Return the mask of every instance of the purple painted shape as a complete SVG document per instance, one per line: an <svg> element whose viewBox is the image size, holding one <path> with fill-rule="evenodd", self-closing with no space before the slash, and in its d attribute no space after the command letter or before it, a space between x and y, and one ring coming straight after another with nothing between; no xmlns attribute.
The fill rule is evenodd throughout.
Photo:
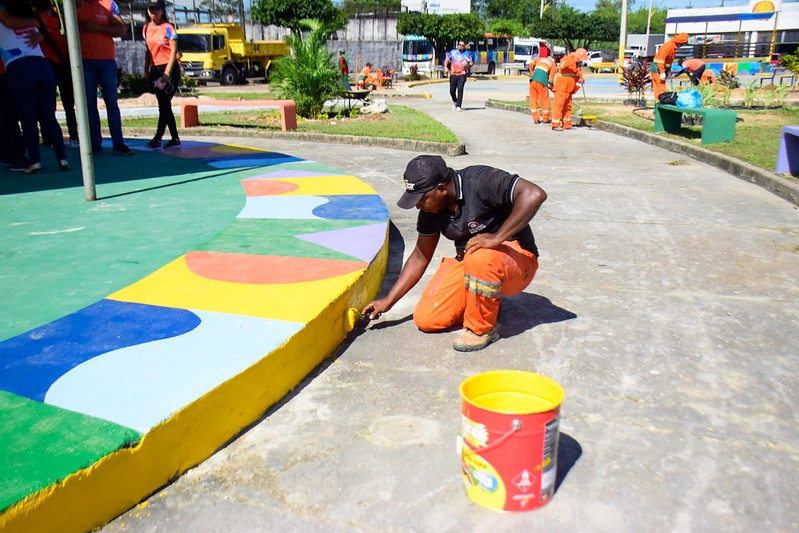
<svg viewBox="0 0 799 533"><path fill-rule="evenodd" d="M796 175L799 171L799 126L785 126L782 131L775 172L780 173Z"/></svg>
<svg viewBox="0 0 799 533"><path fill-rule="evenodd" d="M277 171L248 178L245 179L249 180L272 179L291 178L314 177L321 176L338 176L351 175L349 174L343 174L335 172L319 172L300 170L280 170Z"/></svg>
<svg viewBox="0 0 799 533"><path fill-rule="evenodd" d="M349 255L368 262L372 261L386 240L387 223L381 223L307 234L295 235L299 238Z"/></svg>

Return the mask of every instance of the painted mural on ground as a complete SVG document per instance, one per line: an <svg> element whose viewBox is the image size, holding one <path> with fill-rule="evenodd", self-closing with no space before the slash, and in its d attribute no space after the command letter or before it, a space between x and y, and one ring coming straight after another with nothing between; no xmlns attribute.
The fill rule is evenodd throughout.
<svg viewBox="0 0 799 533"><path fill-rule="evenodd" d="M119 450L136 446L152 429L281 348L358 281L386 246L388 210L373 189L350 174L302 169L307 161L274 152L200 142L184 142L181 148L165 151L157 157L179 157L217 168L246 170L240 183L247 202L228 227L197 249L191 250L142 279L81 310L0 343L0 457L0 510L6 510L21 500L95 463L99 458Z"/></svg>

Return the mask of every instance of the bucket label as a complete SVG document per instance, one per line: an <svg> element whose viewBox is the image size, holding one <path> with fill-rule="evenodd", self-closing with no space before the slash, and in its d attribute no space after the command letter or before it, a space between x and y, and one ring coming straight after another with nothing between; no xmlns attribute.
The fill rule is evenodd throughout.
<svg viewBox="0 0 799 533"><path fill-rule="evenodd" d="M488 439L488 430L484 424L477 423L462 415L462 435L472 447L479 447L477 448L485 447Z"/></svg>
<svg viewBox="0 0 799 533"><path fill-rule="evenodd" d="M526 469L525 469L512 479L512 481L517 488L523 492L527 492L533 489L535 481L537 480L536 476L530 472Z"/></svg>

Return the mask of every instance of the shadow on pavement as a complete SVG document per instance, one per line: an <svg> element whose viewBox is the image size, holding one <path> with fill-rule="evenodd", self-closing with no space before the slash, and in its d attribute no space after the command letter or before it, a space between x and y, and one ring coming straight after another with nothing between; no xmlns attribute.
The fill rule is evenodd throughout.
<svg viewBox="0 0 799 533"><path fill-rule="evenodd" d="M571 469L576 463L582 455L582 448L576 440L567 434L561 432L559 436L555 492L557 493L561 484Z"/></svg>
<svg viewBox="0 0 799 533"><path fill-rule="evenodd" d="M526 293L521 293L517 295L503 297L498 320L501 337L506 338L518 335L541 324L554 323L574 319L577 315L555 305L548 299L542 296Z"/></svg>

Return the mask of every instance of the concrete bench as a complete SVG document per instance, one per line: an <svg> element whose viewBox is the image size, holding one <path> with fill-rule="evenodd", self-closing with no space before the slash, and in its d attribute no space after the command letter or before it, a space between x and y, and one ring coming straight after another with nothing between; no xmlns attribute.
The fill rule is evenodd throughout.
<svg viewBox="0 0 799 533"><path fill-rule="evenodd" d="M799 174L799 126L785 126L782 131L775 172L783 174L790 174L795 175Z"/></svg>
<svg viewBox="0 0 799 533"><path fill-rule="evenodd" d="M205 99L194 101L185 101L180 104L180 121L182 129L200 125L198 107L202 105L211 106L265 107L278 108L281 113L281 123L283 131L296 130L297 126L296 103L292 100L209 100Z"/></svg>
<svg viewBox="0 0 799 533"><path fill-rule="evenodd" d="M682 126L682 114L703 115L701 143L703 145L734 140L737 117L735 111L714 109L702 107L681 107L673 105L655 103L655 119L654 132L666 131L672 133L679 132Z"/></svg>
<svg viewBox="0 0 799 533"><path fill-rule="evenodd" d="M520 63L500 63L500 68L503 72L504 75L521 75L523 71L527 70L524 64Z"/></svg>

